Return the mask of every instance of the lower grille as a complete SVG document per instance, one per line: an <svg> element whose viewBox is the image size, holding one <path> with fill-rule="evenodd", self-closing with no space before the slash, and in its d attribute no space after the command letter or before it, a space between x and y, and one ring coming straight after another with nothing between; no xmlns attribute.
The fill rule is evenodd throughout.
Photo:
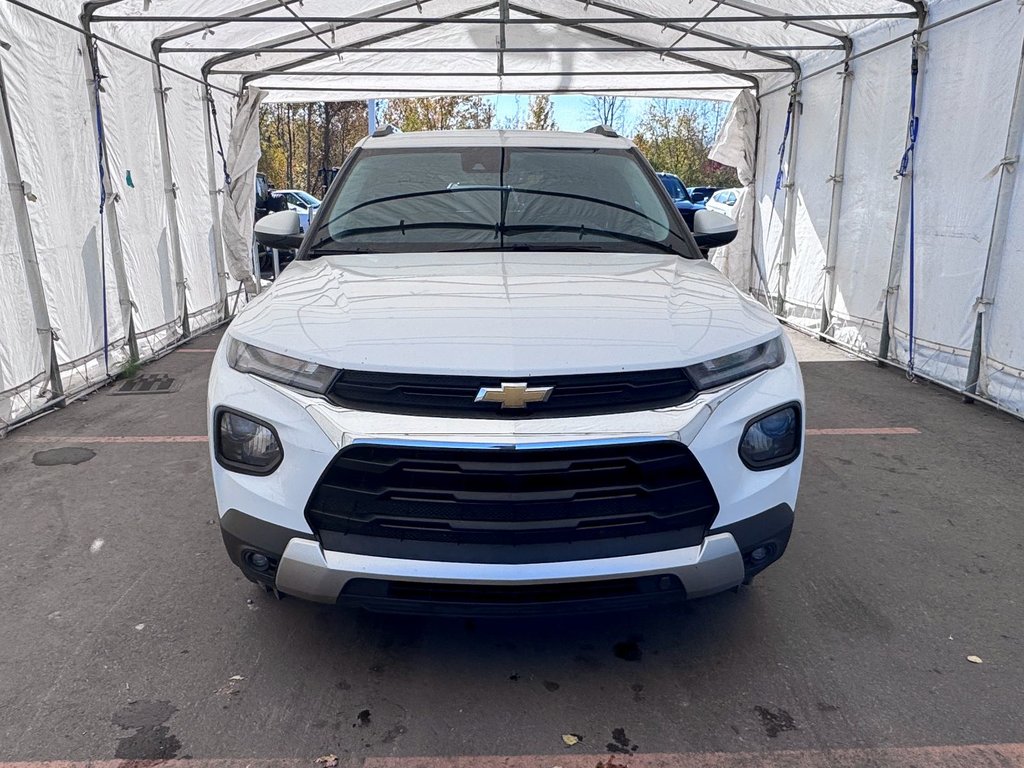
<svg viewBox="0 0 1024 768"><path fill-rule="evenodd" d="M307 520L328 548L346 549L346 536L355 544L370 539L496 547L537 547L650 537L655 534L681 533L672 539L671 548L699 543L718 510L716 495L699 464L686 447L670 440L599 445L544 448L462 448L356 444L341 451L321 478L307 505ZM605 547L600 556L615 555Z"/></svg>

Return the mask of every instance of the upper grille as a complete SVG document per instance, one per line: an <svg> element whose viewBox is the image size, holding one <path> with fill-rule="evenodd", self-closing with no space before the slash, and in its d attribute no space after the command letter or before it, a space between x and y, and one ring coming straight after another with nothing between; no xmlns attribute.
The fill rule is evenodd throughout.
<svg viewBox="0 0 1024 768"><path fill-rule="evenodd" d="M686 447L670 440L619 444L529 449L422 447L417 446L357 444L342 450L322 477L307 505L307 520L328 547L349 551L364 538L382 539L468 545L540 547L554 545L553 553L568 554L562 545L679 532L664 549L699 543L718 510L716 495L699 464Z"/></svg>
<svg viewBox="0 0 1024 768"><path fill-rule="evenodd" d="M531 403L522 409L502 408L500 403L474 401L481 388L501 387L502 377L402 374L345 370L338 374L327 395L335 404L358 410L401 414L514 419L537 417L577 416L627 412L682 404L693 398L696 391L682 368L649 371L529 377L504 377L504 381L526 382L531 387L553 387L546 402Z"/></svg>

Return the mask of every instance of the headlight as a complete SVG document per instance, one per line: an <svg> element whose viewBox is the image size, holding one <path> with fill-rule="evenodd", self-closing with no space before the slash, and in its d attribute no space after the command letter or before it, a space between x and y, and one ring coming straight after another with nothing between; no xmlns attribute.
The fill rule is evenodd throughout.
<svg viewBox="0 0 1024 768"><path fill-rule="evenodd" d="M268 474L274 471L282 460L283 452L276 434L271 426L252 417L221 408L215 415L215 452L219 463L227 469L252 474Z"/></svg>
<svg viewBox="0 0 1024 768"><path fill-rule="evenodd" d="M335 369L274 352L231 339L228 346L227 359L230 367L240 372L253 374L292 387L321 394L324 393L337 373Z"/></svg>
<svg viewBox="0 0 1024 768"><path fill-rule="evenodd" d="M801 413L799 404L792 403L759 416L747 425L740 442L739 454L746 467L755 470L761 470L779 467L791 462L799 455L801 447Z"/></svg>
<svg viewBox="0 0 1024 768"><path fill-rule="evenodd" d="M769 341L740 351L690 366L686 370L698 390L706 390L747 377L762 371L780 366L785 360L785 349L781 335Z"/></svg>

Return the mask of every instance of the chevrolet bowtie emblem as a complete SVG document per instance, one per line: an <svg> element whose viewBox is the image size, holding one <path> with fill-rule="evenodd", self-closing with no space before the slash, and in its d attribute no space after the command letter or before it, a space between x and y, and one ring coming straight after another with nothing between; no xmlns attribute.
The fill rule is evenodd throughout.
<svg viewBox="0 0 1024 768"><path fill-rule="evenodd" d="M500 387L489 388L485 387L480 389L475 398L475 402L493 402L500 403L502 409L523 409L530 403L543 402L547 400L555 387L550 386L544 387L530 387L525 383L511 383L503 382Z"/></svg>

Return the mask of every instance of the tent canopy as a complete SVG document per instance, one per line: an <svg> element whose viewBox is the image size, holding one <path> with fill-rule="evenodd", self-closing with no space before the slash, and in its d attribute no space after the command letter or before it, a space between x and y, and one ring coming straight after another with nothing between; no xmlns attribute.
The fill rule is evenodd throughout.
<svg viewBox="0 0 1024 768"><path fill-rule="evenodd" d="M1015 307L1024 286L1024 217L1024 190L1018 169L1024 130L1024 13L1016 0L454 0L0 0L0 163L10 200L0 213L0 429L107 381L134 358L146 359L229 317L252 283L251 222L260 101L303 102L450 94L565 93L718 99L733 105L711 156L736 166L742 186L735 209L741 237L712 255L716 266L790 322L1020 415L1024 412L1024 316Z"/></svg>
<svg viewBox="0 0 1024 768"><path fill-rule="evenodd" d="M881 20L914 27L925 11L921 0L869 0L855 4L825 0L794 2L779 0L692 0L683 6L671 0L421 0L265 0L255 3L236 0L102 0L86 3L84 19L96 33L127 30L152 43L152 50L171 66L198 67L215 83L227 86L256 85L276 101L309 101L328 97L356 99L434 93L616 93L732 100L737 90L800 76L800 59L817 52L841 57L852 47L851 35Z"/></svg>

